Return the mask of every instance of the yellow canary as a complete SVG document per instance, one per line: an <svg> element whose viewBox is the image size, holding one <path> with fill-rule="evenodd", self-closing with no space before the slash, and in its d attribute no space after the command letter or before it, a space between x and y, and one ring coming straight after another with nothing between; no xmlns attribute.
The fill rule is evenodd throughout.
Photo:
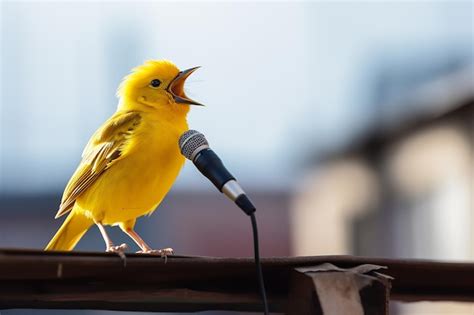
<svg viewBox="0 0 474 315"><path fill-rule="evenodd" d="M181 71L171 62L163 60L151 60L135 68L125 77L118 90L117 95L120 99L117 110L93 135L84 149L81 162L66 186L56 218L68 213L66 220L44 250L72 250L91 225L97 225L106 243L106 250L110 252L122 252L126 247L125 243L115 247L104 229L104 225L117 225L137 243L143 253L171 254L173 249L152 250L134 230L136 218L153 212L169 191L184 163L184 158L180 153L178 142L180 135L189 128L186 118L190 105L202 105L186 96L183 90L185 79L199 67Z"/></svg>

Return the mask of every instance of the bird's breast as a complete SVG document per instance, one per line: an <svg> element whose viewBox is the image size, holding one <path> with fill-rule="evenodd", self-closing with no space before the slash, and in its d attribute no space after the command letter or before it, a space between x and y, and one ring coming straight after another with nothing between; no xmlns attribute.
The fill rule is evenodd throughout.
<svg viewBox="0 0 474 315"><path fill-rule="evenodd" d="M88 198L89 208L96 219L108 224L113 224L129 220L153 211L170 189L184 163L184 159L179 150L178 140L180 136L187 128L165 123L145 122L131 138L125 150L126 154L103 174L93 186Z"/></svg>

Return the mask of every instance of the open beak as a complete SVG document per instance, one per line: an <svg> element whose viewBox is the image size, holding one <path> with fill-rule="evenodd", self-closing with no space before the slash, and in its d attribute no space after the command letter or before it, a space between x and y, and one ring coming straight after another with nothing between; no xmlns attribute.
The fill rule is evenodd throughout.
<svg viewBox="0 0 474 315"><path fill-rule="evenodd" d="M184 104L204 106L204 105L189 98L184 92L184 85L185 81L193 72L199 68L199 66L192 68L179 72L178 74L170 83L166 89L166 91L170 93L173 97L176 103L180 103Z"/></svg>

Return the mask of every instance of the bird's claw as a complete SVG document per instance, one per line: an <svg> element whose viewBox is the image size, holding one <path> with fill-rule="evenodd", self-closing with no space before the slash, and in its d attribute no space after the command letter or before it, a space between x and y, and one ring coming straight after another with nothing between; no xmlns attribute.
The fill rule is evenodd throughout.
<svg viewBox="0 0 474 315"><path fill-rule="evenodd" d="M167 261L167 256L172 255L173 255L174 252L172 248L163 248L165 249L160 249L156 250L152 249L146 250L141 250L136 253L142 254L153 255L158 255L165 259L165 264Z"/></svg>
<svg viewBox="0 0 474 315"><path fill-rule="evenodd" d="M123 252L128 249L128 245L124 243L123 244L116 246L112 245L112 246L107 247L106 252L115 252L113 253Z"/></svg>
<svg viewBox="0 0 474 315"><path fill-rule="evenodd" d="M125 261L126 257L125 255L125 251L128 249L128 245L124 243L123 244L116 246L112 245L112 246L107 247L106 252L111 253L116 253L121 259Z"/></svg>

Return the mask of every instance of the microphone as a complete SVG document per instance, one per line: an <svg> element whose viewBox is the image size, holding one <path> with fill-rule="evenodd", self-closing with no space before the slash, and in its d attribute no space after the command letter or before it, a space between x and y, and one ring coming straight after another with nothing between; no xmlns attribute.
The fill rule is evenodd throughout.
<svg viewBox="0 0 474 315"><path fill-rule="evenodd" d="M249 216L256 211L256 209L242 188L238 183L235 178L225 167L221 160L214 151L210 149L209 144L203 134L195 130L188 130L181 135L179 139L179 145L182 155L191 160L201 173L211 181L220 192L224 194Z"/></svg>

